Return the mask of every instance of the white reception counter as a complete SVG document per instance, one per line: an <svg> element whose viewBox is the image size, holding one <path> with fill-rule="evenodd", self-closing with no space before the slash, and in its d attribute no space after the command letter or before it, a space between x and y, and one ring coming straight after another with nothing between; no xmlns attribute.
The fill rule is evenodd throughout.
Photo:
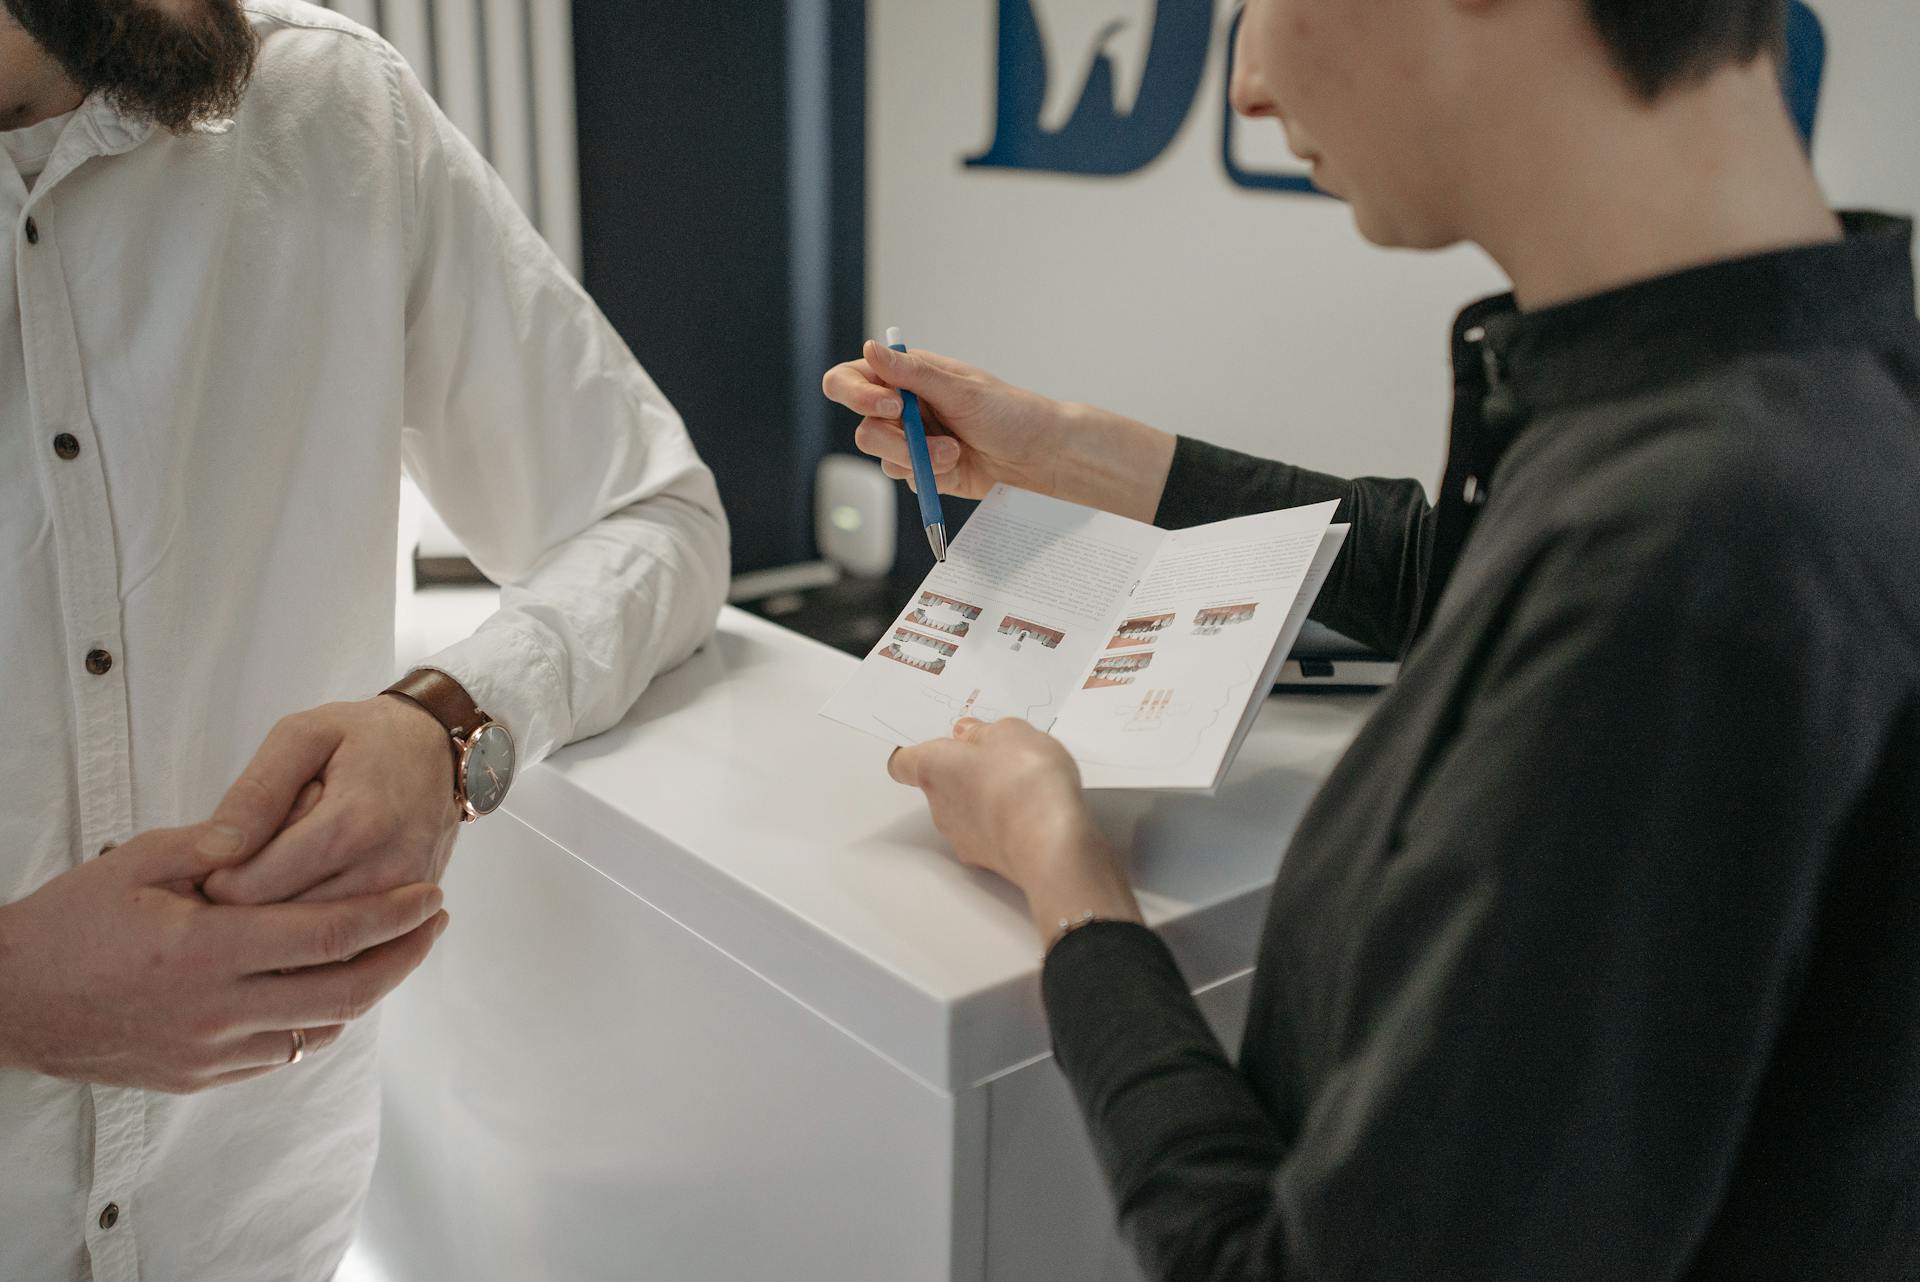
<svg viewBox="0 0 1920 1282"><path fill-rule="evenodd" d="M1132 1277L1066 1087L1052 1065L1038 991L1039 947L1014 891L952 863L917 794L886 778L886 746L814 715L855 664L848 657L732 609L709 648L658 682L620 726L523 774L502 815L466 831L445 884L453 925L421 972L385 1004L385 1141L359 1254L395 1279L895 1282ZM1101 821L1130 852L1142 904L1232 1046L1258 929L1279 856L1307 801L1366 715L1363 698L1273 698L1217 798L1099 794ZM469 627L484 600L422 610L402 632L403 659Z"/></svg>

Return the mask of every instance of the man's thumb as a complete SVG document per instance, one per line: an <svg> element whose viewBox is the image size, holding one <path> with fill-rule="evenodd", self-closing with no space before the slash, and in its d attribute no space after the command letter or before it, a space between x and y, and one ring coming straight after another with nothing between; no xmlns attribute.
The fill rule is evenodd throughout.
<svg viewBox="0 0 1920 1282"><path fill-rule="evenodd" d="M124 862L130 875L141 884L157 885L186 880L197 881L218 870L240 861L247 854L245 834L233 826L208 822L179 828L150 830L107 856Z"/></svg>

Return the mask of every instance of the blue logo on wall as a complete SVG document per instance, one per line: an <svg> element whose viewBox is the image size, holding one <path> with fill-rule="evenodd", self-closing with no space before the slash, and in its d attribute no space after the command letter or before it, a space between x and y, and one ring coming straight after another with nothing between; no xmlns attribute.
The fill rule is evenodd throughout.
<svg viewBox="0 0 1920 1282"><path fill-rule="evenodd" d="M1188 115L1205 69L1212 35L1214 0L1159 0L1139 89L1131 111L1123 115L1116 101L1115 61L1106 46L1125 28L1124 20L1109 23L1098 35L1078 101L1065 125L1054 131L1044 129L1040 118L1049 87L1049 67L1042 31L1030 0L999 0L998 95L994 141L983 154L967 159L966 165L1112 176L1133 173L1157 158L1171 142Z"/></svg>
<svg viewBox="0 0 1920 1282"><path fill-rule="evenodd" d="M1186 121L1203 80L1214 31L1214 0L1158 0L1136 95L1129 110L1121 109L1113 44L1127 26L1124 19L1108 22L1095 37L1078 97L1064 123L1051 128L1043 123L1043 110L1052 85L1046 43L1032 0L998 0L997 95L993 141L983 153L965 159L965 166L1116 177L1140 171L1164 152ZM1826 41L1820 20L1802 0L1790 0L1783 89L1796 124L1810 148L1825 65ZM1247 169L1236 160L1235 132L1239 123L1226 101L1233 50L1242 16L1237 12L1226 30L1229 70L1221 90L1220 160L1228 179L1245 189L1321 195L1306 173Z"/></svg>

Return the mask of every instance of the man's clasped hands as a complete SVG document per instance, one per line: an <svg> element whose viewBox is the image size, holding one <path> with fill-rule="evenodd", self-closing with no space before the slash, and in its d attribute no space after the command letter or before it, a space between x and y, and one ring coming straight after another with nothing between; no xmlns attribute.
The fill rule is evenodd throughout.
<svg viewBox="0 0 1920 1282"><path fill-rule="evenodd" d="M335 1040L421 963L447 924L439 887L459 823L448 735L431 713L394 696L327 705L280 720L205 823L142 832L0 910L0 1024L9 1028L1 1069L17 1069L100 1084L189 1093L267 1073Z"/></svg>

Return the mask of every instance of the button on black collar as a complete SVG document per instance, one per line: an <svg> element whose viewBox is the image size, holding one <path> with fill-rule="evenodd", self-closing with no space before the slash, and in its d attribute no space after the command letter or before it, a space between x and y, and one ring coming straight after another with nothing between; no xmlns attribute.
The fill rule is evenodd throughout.
<svg viewBox="0 0 1920 1282"><path fill-rule="evenodd" d="M88 652L85 659L85 666L88 672L96 676L104 675L110 671L113 665L113 657L110 652L97 648Z"/></svg>
<svg viewBox="0 0 1920 1282"><path fill-rule="evenodd" d="M73 460L80 454L80 444L77 438L72 434L63 432L55 436L53 440L53 448L57 456L64 460Z"/></svg>
<svg viewBox="0 0 1920 1282"><path fill-rule="evenodd" d="M1516 309L1515 297L1511 293L1481 300L1467 307L1456 317L1452 338L1452 357L1455 369L1456 386L1479 383L1484 377L1485 346L1491 338L1491 328Z"/></svg>
<svg viewBox="0 0 1920 1282"><path fill-rule="evenodd" d="M40 237L35 219L30 216L25 221L24 230L27 241L31 245L38 245Z"/></svg>
<svg viewBox="0 0 1920 1282"><path fill-rule="evenodd" d="M1494 390L1483 400L1481 410L1483 419L1490 428L1510 428L1523 417L1523 410L1510 388L1503 386Z"/></svg>
<svg viewBox="0 0 1920 1282"><path fill-rule="evenodd" d="M1524 417L1524 409L1512 383L1512 361L1504 347L1513 317L1509 315L1492 318L1485 330L1480 350L1486 392L1481 405L1481 415L1487 425L1495 429L1510 429Z"/></svg>

